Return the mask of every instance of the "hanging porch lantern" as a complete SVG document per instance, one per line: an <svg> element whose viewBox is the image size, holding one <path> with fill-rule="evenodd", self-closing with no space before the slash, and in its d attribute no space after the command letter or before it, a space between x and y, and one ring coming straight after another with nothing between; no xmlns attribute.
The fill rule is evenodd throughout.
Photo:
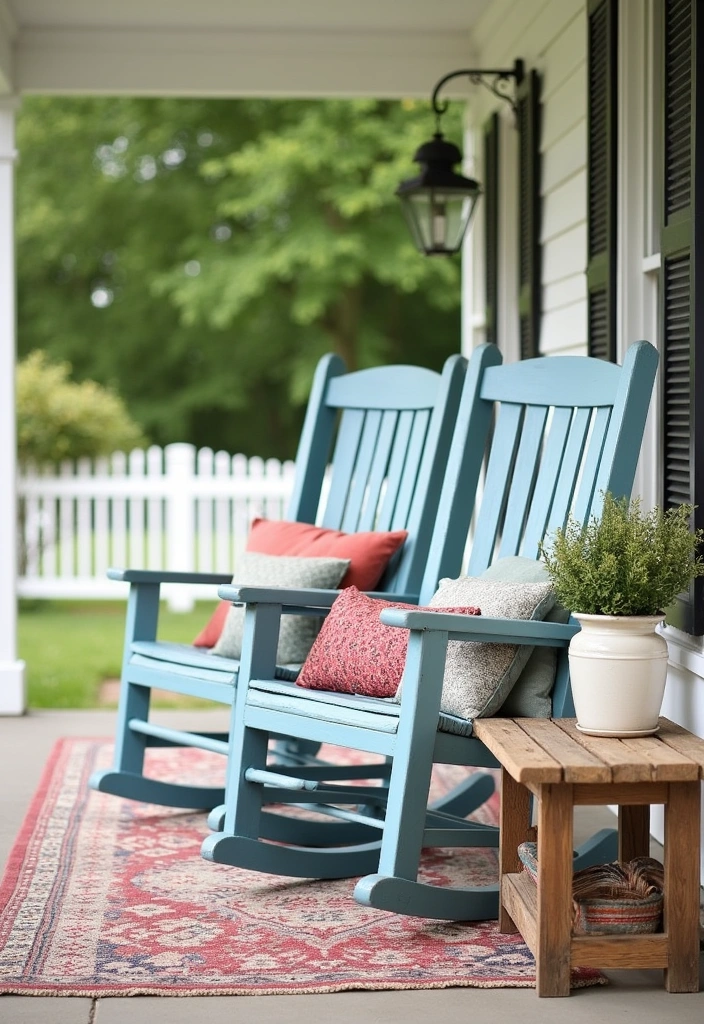
<svg viewBox="0 0 704 1024"><path fill-rule="evenodd" d="M439 91L448 80L460 76L468 76L473 83L485 85L496 96L507 101L516 113L516 106L512 81L517 86L523 78L523 61L516 60L512 69L486 70L465 69L452 72L442 78L433 89L431 104L436 117L436 131L432 139L420 146L413 159L420 165L420 173L414 178L402 182L396 190L415 245L425 255L450 255L459 251L482 189L476 180L463 176L454 169L463 159L458 147L444 138L440 130L440 121L448 106L447 102L440 104L438 100Z"/></svg>

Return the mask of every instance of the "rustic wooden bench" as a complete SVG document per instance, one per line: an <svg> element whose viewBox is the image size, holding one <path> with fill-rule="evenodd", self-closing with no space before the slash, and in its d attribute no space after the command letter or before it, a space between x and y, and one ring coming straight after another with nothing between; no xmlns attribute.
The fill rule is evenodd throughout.
<svg viewBox="0 0 704 1024"><path fill-rule="evenodd" d="M704 777L704 740L662 717L657 735L630 739L591 737L577 731L574 719L555 720L492 718L475 721L475 733L502 764L502 787L500 861L500 931L520 932L536 959L538 996L569 996L571 967L663 969L668 992L695 992L699 990L700 779ZM665 838L663 931L653 934L615 935L576 935L572 933L573 806L618 804L619 861L649 854L650 804L665 804ZM538 802L538 885L522 870L516 847L531 835L531 793Z"/></svg>

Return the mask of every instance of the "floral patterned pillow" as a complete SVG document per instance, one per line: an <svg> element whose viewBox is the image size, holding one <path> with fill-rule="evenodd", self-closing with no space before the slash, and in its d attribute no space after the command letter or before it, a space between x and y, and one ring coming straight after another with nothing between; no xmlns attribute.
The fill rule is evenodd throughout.
<svg viewBox="0 0 704 1024"><path fill-rule="evenodd" d="M298 677L297 684L306 688L326 690L377 697L393 697L397 692L404 669L409 633L406 629L387 626L380 621L380 612L385 608L420 610L415 605L370 598L353 586L342 591L334 602L314 643ZM479 615L479 608L463 606L459 607L436 607L428 610Z"/></svg>

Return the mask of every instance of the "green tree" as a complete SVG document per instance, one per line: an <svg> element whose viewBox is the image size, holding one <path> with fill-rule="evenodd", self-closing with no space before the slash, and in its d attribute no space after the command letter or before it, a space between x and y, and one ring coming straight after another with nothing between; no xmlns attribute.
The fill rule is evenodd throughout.
<svg viewBox="0 0 704 1024"><path fill-rule="evenodd" d="M423 259L412 247L393 191L399 181L415 172L410 156L433 127L426 104L366 101L199 101L28 97L19 117L18 224L19 344L22 354L40 348L72 363L76 377L93 379L118 391L149 438L161 444L178 439L262 455L292 455L314 364L324 351L338 350L351 367L401 360L439 368L447 355L459 348L459 271L456 262Z"/></svg>
<svg viewBox="0 0 704 1024"><path fill-rule="evenodd" d="M143 444L144 439L138 426L131 420L120 398L105 388L88 379L77 384L70 379L70 365L66 363L50 363L41 350L36 350L19 363L17 370L17 430L18 456L21 463L32 461L37 464L109 454L117 450L129 450Z"/></svg>

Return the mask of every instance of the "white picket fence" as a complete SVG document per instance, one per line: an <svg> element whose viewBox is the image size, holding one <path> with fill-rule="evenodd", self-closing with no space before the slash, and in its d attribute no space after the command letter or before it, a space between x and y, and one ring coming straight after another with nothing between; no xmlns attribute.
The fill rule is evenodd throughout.
<svg viewBox="0 0 704 1024"><path fill-rule="evenodd" d="M231 573L245 544L250 523L254 517L283 518L292 488L294 463L250 458L179 443L92 460L83 459L56 467L23 470L18 479L21 564L17 589L20 596L38 598L106 599L125 596L128 586L107 580L107 567L121 567ZM189 610L195 598L215 597L216 588L178 586L163 587L164 595L174 610Z"/></svg>

